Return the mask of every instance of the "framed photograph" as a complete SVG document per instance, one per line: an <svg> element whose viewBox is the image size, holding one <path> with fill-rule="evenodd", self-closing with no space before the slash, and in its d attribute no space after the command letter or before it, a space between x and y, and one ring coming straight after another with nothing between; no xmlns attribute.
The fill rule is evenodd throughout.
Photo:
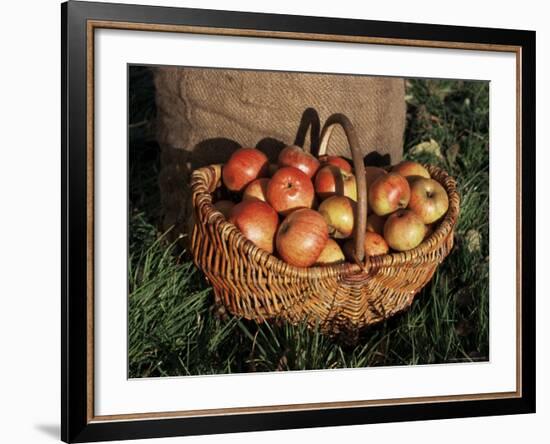
<svg viewBox="0 0 550 444"><path fill-rule="evenodd" d="M62 440L81 442L511 414L535 413L535 32L525 31L69 1L62 5Z"/></svg>

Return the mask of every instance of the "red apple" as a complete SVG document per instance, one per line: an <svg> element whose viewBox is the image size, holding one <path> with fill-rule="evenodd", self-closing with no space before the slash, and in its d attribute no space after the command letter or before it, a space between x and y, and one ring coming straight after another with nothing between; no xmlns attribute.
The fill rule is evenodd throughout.
<svg viewBox="0 0 550 444"><path fill-rule="evenodd" d="M318 159L298 146L294 145L285 147L279 154L278 159L278 165L281 167L293 167L298 169L307 175L311 179L315 174L318 169L320 164Z"/></svg>
<svg viewBox="0 0 550 444"><path fill-rule="evenodd" d="M230 215L229 222L233 223L241 232L245 237L251 241L257 246L270 253L274 251L274 240L279 223L278 214L267 203L259 201L246 201L235 205Z"/></svg>
<svg viewBox="0 0 550 444"><path fill-rule="evenodd" d="M417 247L422 241L426 232L426 228L420 217L416 215L413 211L401 209L389 216L384 226L384 237L388 245L393 249L399 251L405 251Z"/></svg>
<svg viewBox="0 0 550 444"><path fill-rule="evenodd" d="M380 235L376 233L372 232L366 232L365 237L364 246L365 250L365 254L369 256L376 256L386 254L389 252L389 247L385 239Z"/></svg>
<svg viewBox="0 0 550 444"><path fill-rule="evenodd" d="M432 179L417 178L411 182L411 192L409 208L419 216L425 224L430 224L438 220L447 212L449 204L447 193L440 183Z"/></svg>
<svg viewBox="0 0 550 444"><path fill-rule="evenodd" d="M324 218L329 228L329 235L338 239L343 239L348 237L353 233L356 204L350 198L343 196L331 196L323 201L320 205L318 211Z"/></svg>
<svg viewBox="0 0 550 444"><path fill-rule="evenodd" d="M371 186L380 176L387 175L387 171L382 168L371 166L365 166L365 173L367 185L367 193ZM372 209L369 202L367 202L367 214L372 214Z"/></svg>
<svg viewBox="0 0 550 444"><path fill-rule="evenodd" d="M243 201L252 200L257 200L261 201L266 202L267 185L270 179L266 178L260 178L255 180L248 184L243 193Z"/></svg>
<svg viewBox="0 0 550 444"><path fill-rule="evenodd" d="M377 216L379 215L373 213L368 216L367 221L366 230L369 232L373 232L379 234L379 235L383 235L383 230L386 219L386 217L381 216Z"/></svg>
<svg viewBox="0 0 550 444"><path fill-rule="evenodd" d="M223 214L223 216L227 219L229 218L232 210L235 205L235 203L231 201L227 200L220 200L214 204L214 207Z"/></svg>
<svg viewBox="0 0 550 444"><path fill-rule="evenodd" d="M324 155L319 158L319 160L322 166L329 165L333 165L340 168L348 173L352 173L352 168L349 162L343 158L338 156Z"/></svg>
<svg viewBox="0 0 550 444"><path fill-rule="evenodd" d="M405 177L413 177L417 176L426 178L430 179L430 175L426 168L423 167L420 163L412 161L403 161L396 165L392 168L392 172L399 174Z"/></svg>
<svg viewBox="0 0 550 444"><path fill-rule="evenodd" d="M282 259L289 264L300 267L308 267L314 264L317 260L325 247L328 240L328 227L323 217L317 212L312 209L297 209L284 219L280 226L276 236L276 247L279 254Z"/></svg>
<svg viewBox="0 0 550 444"><path fill-rule="evenodd" d="M317 259L316 264L322 265L333 264L343 262L345 258L341 248L335 240L329 238L325 246L320 255Z"/></svg>
<svg viewBox="0 0 550 444"><path fill-rule="evenodd" d="M354 201L357 201L357 193L356 180L354 175L343 170L333 165L326 165L319 170L315 178L315 191L321 199L325 199L331 196L336 195L344 196L348 197Z"/></svg>
<svg viewBox="0 0 550 444"><path fill-rule="evenodd" d="M370 187L379 177L387 174L387 171L382 168L378 167L370 166L365 166L365 173L367 184L367 189L371 188Z"/></svg>
<svg viewBox="0 0 550 444"><path fill-rule="evenodd" d="M380 176L368 189L368 201L373 212L380 216L385 216L401 208L404 208L408 205L410 197L410 188L406 179L401 175L394 173Z"/></svg>
<svg viewBox="0 0 550 444"><path fill-rule="evenodd" d="M222 174L223 182L229 190L239 192L243 190L249 183L258 178L267 176L268 170L268 160L264 153L254 148L240 148L232 154L229 160L223 167Z"/></svg>
<svg viewBox="0 0 550 444"><path fill-rule="evenodd" d="M298 169L293 167L283 167L277 171L268 183L266 193L267 201L279 214L287 215L293 211L300 208L311 208L314 202L314 190L312 182L307 175Z"/></svg>

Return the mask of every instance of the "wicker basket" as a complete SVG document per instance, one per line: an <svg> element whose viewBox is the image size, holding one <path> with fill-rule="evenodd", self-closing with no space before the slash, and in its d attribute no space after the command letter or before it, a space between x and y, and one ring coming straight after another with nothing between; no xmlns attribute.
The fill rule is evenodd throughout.
<svg viewBox="0 0 550 444"><path fill-rule="evenodd" d="M405 252L365 258L363 245L365 232L367 195L363 161L354 129L348 119L339 113L328 118L322 132L319 155L325 154L332 130L337 125L341 125L346 132L352 153L357 181L358 195L355 238L356 263L349 263L301 268L290 265L256 246L244 237L234 225L227 222L221 213L214 208L212 194L221 184L221 165L213 165L193 171L191 183L195 219L191 245L195 263L205 274L212 285L217 302L222 304L233 314L261 322L272 317L295 323L306 321L310 326L317 325L326 333L335 334L355 331L388 318L410 306L416 294L428 283L438 266L449 253L453 245L454 228L459 212L459 197L454 179L435 166L425 165L432 177L444 186L449 196L449 209L435 231L417 247Z"/></svg>

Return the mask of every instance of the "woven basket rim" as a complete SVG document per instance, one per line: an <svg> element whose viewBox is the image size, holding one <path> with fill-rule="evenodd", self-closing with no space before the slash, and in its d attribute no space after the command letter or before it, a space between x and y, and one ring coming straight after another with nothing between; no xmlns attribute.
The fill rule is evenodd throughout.
<svg viewBox="0 0 550 444"><path fill-rule="evenodd" d="M193 172L191 182L194 198L193 204L197 205L196 201L201 200L199 204L207 222L217 225L217 229L230 235L236 236L246 255L253 257L269 266L291 274L307 277L316 277L367 272L372 268L388 267L408 265L425 256L435 249L437 245L449 235L456 224L459 212L460 200L456 185L456 181L443 169L431 164L422 164L428 170L432 178L440 183L446 190L449 200L449 207L443 219L439 222L436 230L419 245L413 249L403 252L394 252L383 255L366 257L364 264L345 262L336 264L318 265L307 267L298 267L287 263L270 253L258 247L244 236L237 227L226 220L222 213L215 208L212 201L212 191L218 188L221 183L218 176L221 171L222 165L211 165L197 169ZM206 180L203 190L197 189L202 175Z"/></svg>

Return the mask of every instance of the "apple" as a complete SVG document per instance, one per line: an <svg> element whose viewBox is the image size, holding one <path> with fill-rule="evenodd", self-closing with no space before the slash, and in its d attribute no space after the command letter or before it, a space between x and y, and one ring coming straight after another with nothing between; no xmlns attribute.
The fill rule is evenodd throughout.
<svg viewBox="0 0 550 444"><path fill-rule="evenodd" d="M400 209L388 217L384 226L384 237L388 245L393 249L399 251L405 251L417 247L422 241L426 232L426 228L420 217L410 210Z"/></svg>
<svg viewBox="0 0 550 444"><path fill-rule="evenodd" d="M352 173L352 168L349 162L343 158L338 156L324 155L319 158L319 160L322 166L327 165L333 165L340 168L348 173Z"/></svg>
<svg viewBox="0 0 550 444"><path fill-rule="evenodd" d="M409 208L417 214L425 224L430 224L437 221L447 212L449 204L447 192L440 183L432 179L418 178L411 182L411 194L409 204Z"/></svg>
<svg viewBox="0 0 550 444"><path fill-rule="evenodd" d="M232 223L241 231L241 233L247 238L260 248L270 253L274 252L274 239L278 228L279 220L277 213L267 203L254 200L239 203L233 207L228 221Z"/></svg>
<svg viewBox="0 0 550 444"><path fill-rule="evenodd" d="M234 202L227 200L220 200L214 204L214 206L217 210L221 212L225 219L228 219L235 204Z"/></svg>
<svg viewBox="0 0 550 444"><path fill-rule="evenodd" d="M389 247L387 243L384 238L380 235L376 233L370 232L366 232L364 242L365 256L376 256L386 254L389 252ZM355 262L355 240L349 238L344 245L343 252L344 250L345 255L350 261Z"/></svg>
<svg viewBox="0 0 550 444"><path fill-rule="evenodd" d="M405 177L422 177L430 179L431 177L429 173L426 168L421 165L420 163L412 161L403 161L396 165L392 168L392 172L399 174Z"/></svg>
<svg viewBox="0 0 550 444"><path fill-rule="evenodd" d="M372 232L366 232L365 237L364 246L365 250L365 254L369 256L376 256L386 254L389 252L389 247L385 239L380 235L376 233Z"/></svg>
<svg viewBox="0 0 550 444"><path fill-rule="evenodd" d="M316 262L327 243L328 239L328 227L323 217L317 211L305 208L293 212L283 220L276 234L276 245L277 251L282 259L289 264L300 267L308 267L312 265Z"/></svg>
<svg viewBox="0 0 550 444"><path fill-rule="evenodd" d="M371 166L365 166L365 174L367 185L367 193L371 186L380 176L387 175L387 171L383 168ZM367 202L367 214L372 214L372 209L369 202Z"/></svg>
<svg viewBox="0 0 550 444"><path fill-rule="evenodd" d="M375 180L368 190L368 201L373 212L380 216L385 216L401 208L404 208L408 205L410 197L410 189L408 181L401 175L394 173L390 173L382 176Z"/></svg>
<svg viewBox="0 0 550 444"><path fill-rule="evenodd" d="M313 206L315 194L312 182L308 176L299 169L292 167L281 167L274 175L268 183L266 193L267 202L280 214L287 215L293 211L300 208L310 208Z"/></svg>
<svg viewBox="0 0 550 444"><path fill-rule="evenodd" d="M298 169L307 175L310 179L314 176L318 169L320 164L319 160L311 154L305 151L297 145L286 146L279 154L278 159L278 165L281 167L293 167Z"/></svg>
<svg viewBox="0 0 550 444"><path fill-rule="evenodd" d="M223 184L231 191L240 192L252 181L260 177L266 177L268 172L268 159L264 153L254 148L240 148L232 154L227 163L223 166L222 173Z"/></svg>
<svg viewBox="0 0 550 444"><path fill-rule="evenodd" d="M373 213L373 214L369 215L367 219L367 222L366 229L368 232L372 232L376 233L380 235L383 235L383 230L386 219L386 217L381 216L377 216L379 215Z"/></svg>
<svg viewBox="0 0 550 444"><path fill-rule="evenodd" d="M320 255L317 259L316 264L321 265L325 265L339 263L345 261L345 257L340 247L337 242L333 239L329 238L325 246Z"/></svg>
<svg viewBox="0 0 550 444"><path fill-rule="evenodd" d="M378 167L370 166L365 166L365 173L367 184L367 189L381 176L386 175L388 174L386 170L382 168Z"/></svg>
<svg viewBox="0 0 550 444"><path fill-rule="evenodd" d="M357 201L357 193L356 180L354 175L345 171L340 168L333 165L326 165L320 169L315 177L315 191L322 200L334 195L342 195L348 197L354 201Z"/></svg>
<svg viewBox="0 0 550 444"><path fill-rule="evenodd" d="M269 180L268 178L260 178L255 180L248 184L243 193L242 201L253 200L257 200L261 201L266 202L266 197L267 187Z"/></svg>
<svg viewBox="0 0 550 444"><path fill-rule="evenodd" d="M329 228L329 235L335 238L340 239L348 238L353 233L356 208L356 203L349 198L344 196L331 196L323 201L320 205L318 211L324 218Z"/></svg>

